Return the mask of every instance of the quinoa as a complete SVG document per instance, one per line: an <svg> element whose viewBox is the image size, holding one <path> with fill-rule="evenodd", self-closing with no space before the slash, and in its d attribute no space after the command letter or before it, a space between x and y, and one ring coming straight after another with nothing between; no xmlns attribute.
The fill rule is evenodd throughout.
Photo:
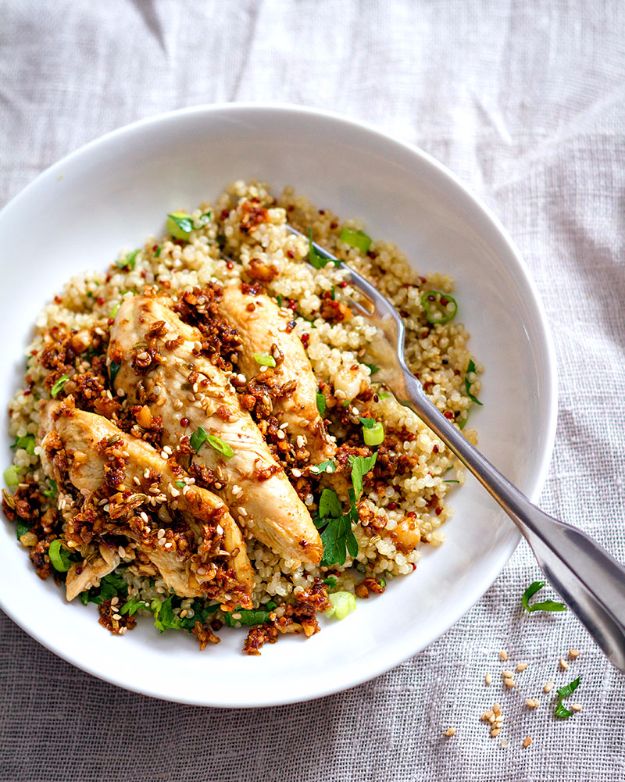
<svg viewBox="0 0 625 782"><path fill-rule="evenodd" d="M173 456L170 448L161 449L162 422L112 388L104 360L111 327L122 300L148 289L170 295L181 318L200 328L207 357L229 375L244 409L250 409L276 460L314 517L321 489L328 484L329 476L309 463L303 438L295 438L263 409L281 391L271 386L271 369L264 374L262 383L248 383L237 367L240 337L219 320L219 288L230 280L239 280L264 292L290 313L289 329L301 339L325 403L324 419L337 447L335 470L349 477L349 456L371 455L374 450L363 445L360 418L372 418L384 424L384 441L378 448L376 465L366 477L353 528L359 551L342 565L321 566L285 559L246 533L246 547L254 572L253 607L265 611L264 621L250 631L245 651L255 655L264 642L274 643L279 634L299 632L308 637L319 629L315 614L328 608L328 592L348 591L363 599L383 593L389 580L415 571L422 545L439 546L444 540L442 526L448 519L447 493L464 480L461 467L439 439L378 381L369 351L377 330L363 317L350 311L347 303L354 294L346 271L330 263L318 270L308 264L309 241L286 230L287 221L365 276L394 303L406 326L406 361L435 405L475 443L477 433L466 426L473 400L479 392L482 368L469 351L469 332L456 320L432 325L425 313L421 297L431 289L451 296L454 280L443 274L418 275L400 250L391 243L372 239L366 252L340 239L342 229L363 230L363 225L318 208L288 187L277 197L262 183L237 181L212 204L205 202L189 215L196 227L184 241L171 235L149 239L138 251L128 247L106 271L74 277L36 318L34 339L28 349L24 384L10 402L10 434L16 441L13 461L20 482L15 493L5 492L3 505L10 520L21 523L20 538L40 576L63 580L63 574L50 567L49 545L57 537L64 539L65 523L75 501L71 488L54 491L41 466L39 436L40 402L53 395L72 400L76 407L105 416L126 432L152 443L165 459ZM170 597L171 627L179 625L195 634L202 648L219 640L215 633L224 622L238 624L219 607L171 595L158 573L139 566L128 540L117 541L123 587L110 585L121 601L99 600L102 623L118 632L134 627L133 613L153 613L158 623L159 606ZM195 469L172 495L193 484L219 489L218 478L207 469ZM147 368L154 357L144 349L135 358ZM97 601L103 585L86 593L83 602Z"/></svg>

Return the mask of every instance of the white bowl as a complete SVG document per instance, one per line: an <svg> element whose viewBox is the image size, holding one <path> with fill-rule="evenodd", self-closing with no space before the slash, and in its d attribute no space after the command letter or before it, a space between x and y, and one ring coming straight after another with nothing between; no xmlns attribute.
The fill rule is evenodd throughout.
<svg viewBox="0 0 625 782"><path fill-rule="evenodd" d="M327 113L291 106L221 105L186 109L135 123L88 144L44 172L0 213L1 308L8 337L1 352L0 410L4 409L18 385L35 315L70 276L91 269L105 269L121 247L131 247L164 228L165 213L214 197L233 179L259 178L277 189L287 184L344 217L362 217L372 235L397 242L423 273L438 270L456 277L461 320L472 334L471 348L486 368L481 396L485 406L471 413L484 453L530 496L536 498L546 474L555 432L556 386L553 353L538 295L514 246L496 219L441 165L422 152L363 125ZM0 605L26 632L67 661L109 682L149 695L180 702L217 706L261 706L306 700L342 690L372 678L420 651L443 633L475 603L495 579L519 541L518 532L472 478L453 498L454 518L444 527L448 538L441 548L427 552L414 575L394 580L382 597L359 603L358 610L341 622L330 622L313 638L285 637L255 658L241 654L242 633L224 631L222 643L199 654L194 638L172 631L160 636L147 619L125 638L113 637L98 624L95 606L68 605L52 580L41 582L15 540L14 525L0 521ZM11 458L8 443L4 445L5 463Z"/></svg>

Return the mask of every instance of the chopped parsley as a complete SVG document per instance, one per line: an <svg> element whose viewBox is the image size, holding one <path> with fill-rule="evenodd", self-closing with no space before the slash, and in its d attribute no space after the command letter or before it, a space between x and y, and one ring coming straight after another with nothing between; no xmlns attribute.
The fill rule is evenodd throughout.
<svg viewBox="0 0 625 782"><path fill-rule="evenodd" d="M338 582L338 581L337 577L333 575L328 575L322 582L330 588L335 588Z"/></svg>
<svg viewBox="0 0 625 782"><path fill-rule="evenodd" d="M321 463L310 468L312 472L316 474L325 473L333 473L337 470L336 464L331 458Z"/></svg>
<svg viewBox="0 0 625 782"><path fill-rule="evenodd" d="M119 614L133 616L138 610L142 608L146 609L149 608L149 604L145 601L137 598L130 598L122 607Z"/></svg>
<svg viewBox="0 0 625 782"><path fill-rule="evenodd" d="M380 371L380 367L379 366L372 363L366 363L366 361L364 365L368 367L370 371L371 377Z"/></svg>
<svg viewBox="0 0 625 782"><path fill-rule="evenodd" d="M573 712L564 706L563 699L569 697L577 689L581 682L581 677L578 677L566 685L557 690L557 699L554 711L554 716L559 719L567 719L573 715Z"/></svg>
<svg viewBox="0 0 625 782"><path fill-rule="evenodd" d="M327 401L325 396L322 392L317 392L316 397L316 404L318 412L322 417L325 413L327 408Z"/></svg>
<svg viewBox="0 0 625 782"><path fill-rule="evenodd" d="M312 227L308 233L309 248L308 251L308 262L316 269L320 269L325 268L326 265L332 261L332 259L327 257L316 248L313 242L312 235Z"/></svg>
<svg viewBox="0 0 625 782"><path fill-rule="evenodd" d="M532 583L525 591L522 596L521 601L524 609L529 612L541 611L556 612L567 611L567 606L563 603L551 600L547 600L530 604L529 601L533 596L545 586L546 581L540 580Z"/></svg>
<svg viewBox="0 0 625 782"><path fill-rule="evenodd" d="M353 488L356 500L360 499L363 489L363 476L369 472L375 465L377 457L377 453L373 453L370 457L352 456L349 457L349 462L352 467L351 476Z"/></svg>
<svg viewBox="0 0 625 782"><path fill-rule="evenodd" d="M50 392L52 398L56 398L66 383L69 379L69 375L64 375L56 381L52 387Z"/></svg>
<svg viewBox="0 0 625 782"><path fill-rule="evenodd" d="M116 262L116 266L121 269L135 270L136 260L140 251L141 250L137 249L133 251L128 253L121 259Z"/></svg>
<svg viewBox="0 0 625 782"><path fill-rule="evenodd" d="M482 406L483 404L471 391L471 386L474 381L469 380L469 375L476 373L476 366L473 360L474 359L470 359L465 375L464 383L465 387L465 391L470 400L476 404Z"/></svg>
<svg viewBox="0 0 625 782"><path fill-rule="evenodd" d="M231 627L248 626L253 626L265 624L271 621L270 615L272 610L276 607L275 603L266 603L266 610L260 609L255 610L237 609L233 612L224 612L224 620L227 626Z"/></svg>
<svg viewBox="0 0 625 782"><path fill-rule="evenodd" d="M194 228L193 219L188 213L177 211L168 214L166 224L167 231L175 238L182 240L188 240L191 232Z"/></svg>
<svg viewBox="0 0 625 782"><path fill-rule="evenodd" d="M16 523L16 536L18 540L25 534L30 531L31 527L22 520L18 519Z"/></svg>
<svg viewBox="0 0 625 782"><path fill-rule="evenodd" d="M215 450L226 458L230 458L234 455L234 451L230 445L217 436L207 433L204 428L200 426L191 434L190 443L191 447L194 451L198 452L203 445L207 443Z"/></svg>
<svg viewBox="0 0 625 782"><path fill-rule="evenodd" d="M279 293L276 297L276 299L277 303L280 308L283 306L283 296L280 294Z"/></svg>
<svg viewBox="0 0 625 782"><path fill-rule="evenodd" d="M47 480L48 484L48 488L42 490L42 494L49 499L53 499L57 497L58 493L58 487L56 482L54 479L48 478Z"/></svg>
<svg viewBox="0 0 625 782"><path fill-rule="evenodd" d="M119 372L121 368L121 364L111 360L109 367L109 375L111 386L115 387L114 386L116 377Z"/></svg>
<svg viewBox="0 0 625 782"><path fill-rule="evenodd" d="M121 574L116 571L113 571L101 579L99 587L95 587L81 593L80 598L82 603L86 605L90 602L100 605L116 596L121 596L125 602L128 591L128 584Z"/></svg>

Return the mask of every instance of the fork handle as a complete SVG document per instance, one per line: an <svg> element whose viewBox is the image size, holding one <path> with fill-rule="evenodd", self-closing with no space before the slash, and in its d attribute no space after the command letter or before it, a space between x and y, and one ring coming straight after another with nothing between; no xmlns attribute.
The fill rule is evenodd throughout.
<svg viewBox="0 0 625 782"><path fill-rule="evenodd" d="M403 365L403 394L398 394L398 401L412 409L472 473L515 523L530 545L542 570L606 655L617 668L625 672L625 568L597 543L581 531L550 516L537 507L490 463L441 413L427 397L421 385Z"/></svg>

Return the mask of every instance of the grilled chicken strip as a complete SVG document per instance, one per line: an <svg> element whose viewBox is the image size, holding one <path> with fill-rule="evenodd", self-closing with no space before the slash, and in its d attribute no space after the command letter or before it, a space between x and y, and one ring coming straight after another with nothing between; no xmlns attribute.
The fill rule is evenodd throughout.
<svg viewBox="0 0 625 782"><path fill-rule="evenodd" d="M148 406L152 415L162 418L163 444L187 452L195 465L215 478L213 486L227 502L236 518L255 537L283 557L317 564L322 557L322 543L309 514L282 469L271 454L258 428L248 413L241 409L238 398L225 373L201 354L202 336L198 330L184 323L173 310L171 301L162 297L137 296L124 300L112 327L108 355L109 366L117 371L115 383L133 402ZM194 453L188 439L200 426L211 437L219 438L214 444L226 443L232 450L232 456L224 455L207 441Z"/></svg>
<svg viewBox="0 0 625 782"><path fill-rule="evenodd" d="M278 360L271 379L283 387L292 387L292 391L274 401L274 413L280 420L289 424L289 431L294 437L303 436L310 454L311 462L315 464L332 458L337 448L328 434L317 407L317 383L309 360L299 337L286 328L290 317L285 315L271 298L263 294L248 292L236 283L224 286L221 304L221 311L232 326L236 328L242 341L242 354L239 366L248 379L268 374L260 371L260 366L253 355L270 355Z"/></svg>
<svg viewBox="0 0 625 782"><path fill-rule="evenodd" d="M182 491L174 485L185 475L177 465L173 467L148 443L125 434L106 418L77 409L66 403L49 402L43 409L40 435L42 439L42 463L47 474L61 484L66 477L87 498L108 499L108 514L113 529L133 540L161 574L167 585L180 597L210 597L224 602L250 606L253 574L241 533L221 499L207 490L192 485ZM195 538L191 546L176 541L175 537L160 542L157 528L152 529L139 513L133 516L133 509L149 498L159 510L159 518L171 519L170 511L180 513ZM67 596L70 600L87 586L92 586L120 563L100 546L100 556L86 563L90 571L84 585L75 571L68 574ZM65 529L71 538L73 521L69 517ZM215 561L216 557L226 562L220 573Z"/></svg>

